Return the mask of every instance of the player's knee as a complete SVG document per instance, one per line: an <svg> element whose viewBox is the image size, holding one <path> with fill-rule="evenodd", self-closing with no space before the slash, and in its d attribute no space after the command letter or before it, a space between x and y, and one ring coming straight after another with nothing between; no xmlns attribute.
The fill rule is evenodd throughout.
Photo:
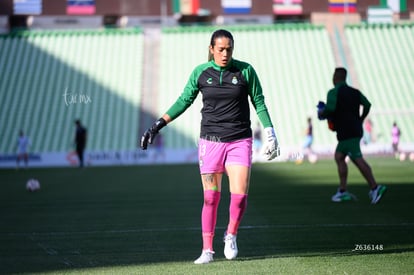
<svg viewBox="0 0 414 275"><path fill-rule="evenodd" d="M206 190L204 193L204 205L216 205L218 202L220 198L220 192L213 190Z"/></svg>
<svg viewBox="0 0 414 275"><path fill-rule="evenodd" d="M341 164L341 163L345 163L345 160L346 156L344 155L337 155L339 154L335 155L335 159L336 163Z"/></svg>

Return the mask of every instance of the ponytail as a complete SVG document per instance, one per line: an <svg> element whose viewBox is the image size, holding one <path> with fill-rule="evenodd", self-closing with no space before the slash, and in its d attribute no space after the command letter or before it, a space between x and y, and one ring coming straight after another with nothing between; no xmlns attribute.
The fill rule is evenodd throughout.
<svg viewBox="0 0 414 275"><path fill-rule="evenodd" d="M214 57L210 50L210 47L208 50L208 61L209 63L212 59L213 60Z"/></svg>

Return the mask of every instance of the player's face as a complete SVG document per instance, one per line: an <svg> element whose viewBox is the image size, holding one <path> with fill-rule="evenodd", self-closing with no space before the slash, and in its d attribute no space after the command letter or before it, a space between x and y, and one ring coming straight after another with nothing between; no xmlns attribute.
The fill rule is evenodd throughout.
<svg viewBox="0 0 414 275"><path fill-rule="evenodd" d="M221 67L225 67L230 61L232 57L233 49L232 41L228 38L226 37L219 37L217 38L216 38L214 47L210 46L210 51L213 56L215 63Z"/></svg>

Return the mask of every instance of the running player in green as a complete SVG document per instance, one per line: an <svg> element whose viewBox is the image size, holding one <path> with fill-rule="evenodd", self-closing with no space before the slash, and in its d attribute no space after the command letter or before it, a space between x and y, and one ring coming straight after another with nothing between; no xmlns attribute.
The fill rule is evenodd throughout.
<svg viewBox="0 0 414 275"><path fill-rule="evenodd" d="M359 90L347 85L346 80L347 76L347 72L345 68L336 68L333 75L333 80L334 88L328 92L326 106L318 115L324 118L328 117L333 123L337 136L338 143L335 152L335 159L338 169L340 184L336 194L332 196L332 201L337 202L347 201L352 199L352 195L347 190L347 186L348 168L345 159L347 155L357 167L370 186L369 196L372 204L378 203L386 190L386 186L381 185L377 185L370 166L363 157L360 147L360 141L363 135L362 123L367 116L370 110L371 104L368 100ZM364 107L360 114L360 106Z"/></svg>
<svg viewBox="0 0 414 275"><path fill-rule="evenodd" d="M265 103L261 85L256 72L250 64L232 58L234 43L232 34L225 30L217 30L212 35L209 48L209 62L197 66L193 71L182 93L176 101L163 116L159 119L143 135L140 142L141 149L147 149L148 144L152 144L155 137L162 128L182 114L194 101L201 92L203 104L200 136L198 146L199 167L204 194L204 201L201 216L203 246L201 256L193 262L197 264L205 264L213 261L213 239L215 232L218 205L220 200L223 174L228 175L230 192L229 219L227 229L224 235L224 254L227 259L231 260L236 258L238 251L236 240L239 225L246 210L252 160L252 134L249 105L250 100L264 128L266 135L265 153L268 160L272 160L280 154L278 143L270 116Z"/></svg>

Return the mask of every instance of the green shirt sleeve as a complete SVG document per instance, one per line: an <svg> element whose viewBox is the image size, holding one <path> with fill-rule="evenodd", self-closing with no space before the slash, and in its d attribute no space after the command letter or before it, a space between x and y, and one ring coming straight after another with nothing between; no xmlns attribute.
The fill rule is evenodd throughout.
<svg viewBox="0 0 414 275"><path fill-rule="evenodd" d="M187 108L192 105L197 96L199 91L197 83L199 77L203 70L204 70L205 66L201 65L196 67L191 74L189 79L182 93L178 98L174 104L169 108L166 114L170 116L171 120L175 119L183 113L184 113Z"/></svg>
<svg viewBox="0 0 414 275"><path fill-rule="evenodd" d="M361 104L363 107L361 117L362 121L363 120L367 117L371 107L371 104L367 98L361 93L360 94L360 100Z"/></svg>
<svg viewBox="0 0 414 275"><path fill-rule="evenodd" d="M335 112L337 101L337 89L334 88L329 91L327 95L327 101L324 112L323 111L323 116L328 116L333 113Z"/></svg>
<svg viewBox="0 0 414 275"><path fill-rule="evenodd" d="M371 106L371 104L369 100L361 93L360 92L360 97L361 103L365 109L366 107L368 110Z"/></svg>
<svg viewBox="0 0 414 275"><path fill-rule="evenodd" d="M251 102L255 109L259 119L262 124L264 128L273 127L273 126L267 107L265 103L265 99L263 94L262 87L256 72L250 64L244 71L243 69L243 74L247 81L249 86L249 93Z"/></svg>

